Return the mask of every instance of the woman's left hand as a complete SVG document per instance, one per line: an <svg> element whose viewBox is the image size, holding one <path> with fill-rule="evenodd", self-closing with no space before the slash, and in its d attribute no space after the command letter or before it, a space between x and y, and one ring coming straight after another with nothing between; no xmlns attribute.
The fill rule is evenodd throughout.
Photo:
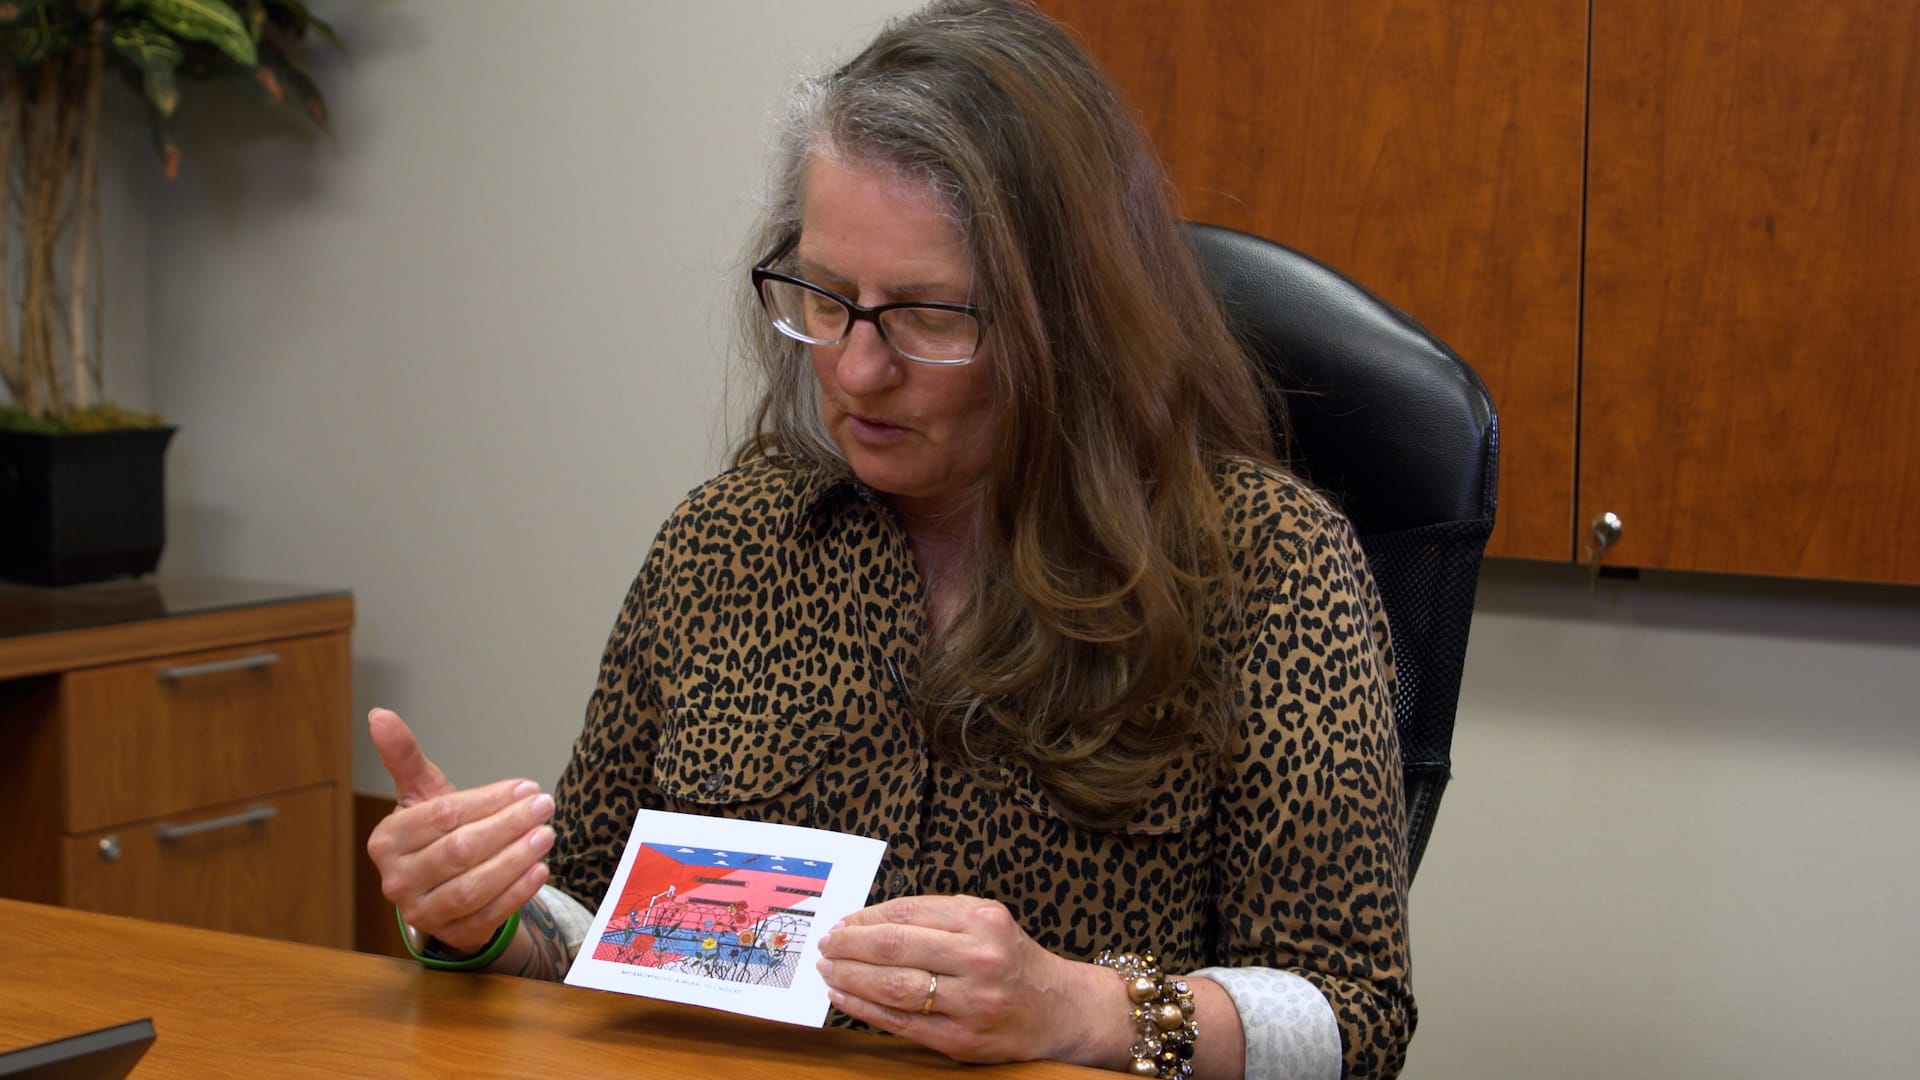
<svg viewBox="0 0 1920 1080"><path fill-rule="evenodd" d="M834 1005L850 1016L963 1061L984 1063L1020 1060L1050 1059L1111 1068L1123 1063L1131 1041L1123 983L1108 970L1058 957L1039 946L1017 925L1004 904L969 896L912 896L865 908L836 924L820 942L820 970Z"/></svg>

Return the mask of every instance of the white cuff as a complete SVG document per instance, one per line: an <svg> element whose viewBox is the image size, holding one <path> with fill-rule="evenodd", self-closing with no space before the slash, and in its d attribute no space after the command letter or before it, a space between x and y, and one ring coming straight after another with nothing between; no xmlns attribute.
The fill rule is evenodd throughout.
<svg viewBox="0 0 1920 1080"><path fill-rule="evenodd" d="M1189 973L1189 978L1208 978L1222 987L1233 1001L1244 1031L1246 1051L1244 1071L1246 1080L1339 1080L1344 1065L1338 1021L1330 1004L1318 988L1304 978L1289 971L1258 967L1212 967Z"/></svg>

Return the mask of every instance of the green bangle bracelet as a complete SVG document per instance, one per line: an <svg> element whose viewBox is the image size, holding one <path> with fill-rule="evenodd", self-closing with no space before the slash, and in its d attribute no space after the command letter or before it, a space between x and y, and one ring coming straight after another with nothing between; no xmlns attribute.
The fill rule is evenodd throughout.
<svg viewBox="0 0 1920 1080"><path fill-rule="evenodd" d="M516 909L496 932L482 951L473 957L456 960L438 958L428 954L434 939L420 933L408 924L396 905L395 912L403 943L410 955L424 966L435 970L454 971L468 971L484 968L499 958L509 946L520 922L520 912ZM426 944L424 948L420 943L423 938Z"/></svg>

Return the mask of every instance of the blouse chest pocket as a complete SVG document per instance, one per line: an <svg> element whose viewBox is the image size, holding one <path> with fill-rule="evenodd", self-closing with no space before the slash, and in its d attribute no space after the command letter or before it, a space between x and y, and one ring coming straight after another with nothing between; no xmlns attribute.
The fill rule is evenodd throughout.
<svg viewBox="0 0 1920 1080"><path fill-rule="evenodd" d="M670 707L654 765L655 780L669 797L694 804L714 806L763 801L790 791L816 772L841 733L830 713L780 715L742 712L718 707Z"/></svg>

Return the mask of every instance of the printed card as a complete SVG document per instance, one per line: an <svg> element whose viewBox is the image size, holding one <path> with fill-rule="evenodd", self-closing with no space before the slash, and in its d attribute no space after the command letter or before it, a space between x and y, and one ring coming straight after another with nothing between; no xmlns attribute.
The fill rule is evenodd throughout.
<svg viewBox="0 0 1920 1080"><path fill-rule="evenodd" d="M827 990L816 970L818 935L863 906L886 846L880 840L800 827L641 810L618 871L567 976L567 984L698 1005L800 1025L821 1026L829 1009Z"/></svg>

